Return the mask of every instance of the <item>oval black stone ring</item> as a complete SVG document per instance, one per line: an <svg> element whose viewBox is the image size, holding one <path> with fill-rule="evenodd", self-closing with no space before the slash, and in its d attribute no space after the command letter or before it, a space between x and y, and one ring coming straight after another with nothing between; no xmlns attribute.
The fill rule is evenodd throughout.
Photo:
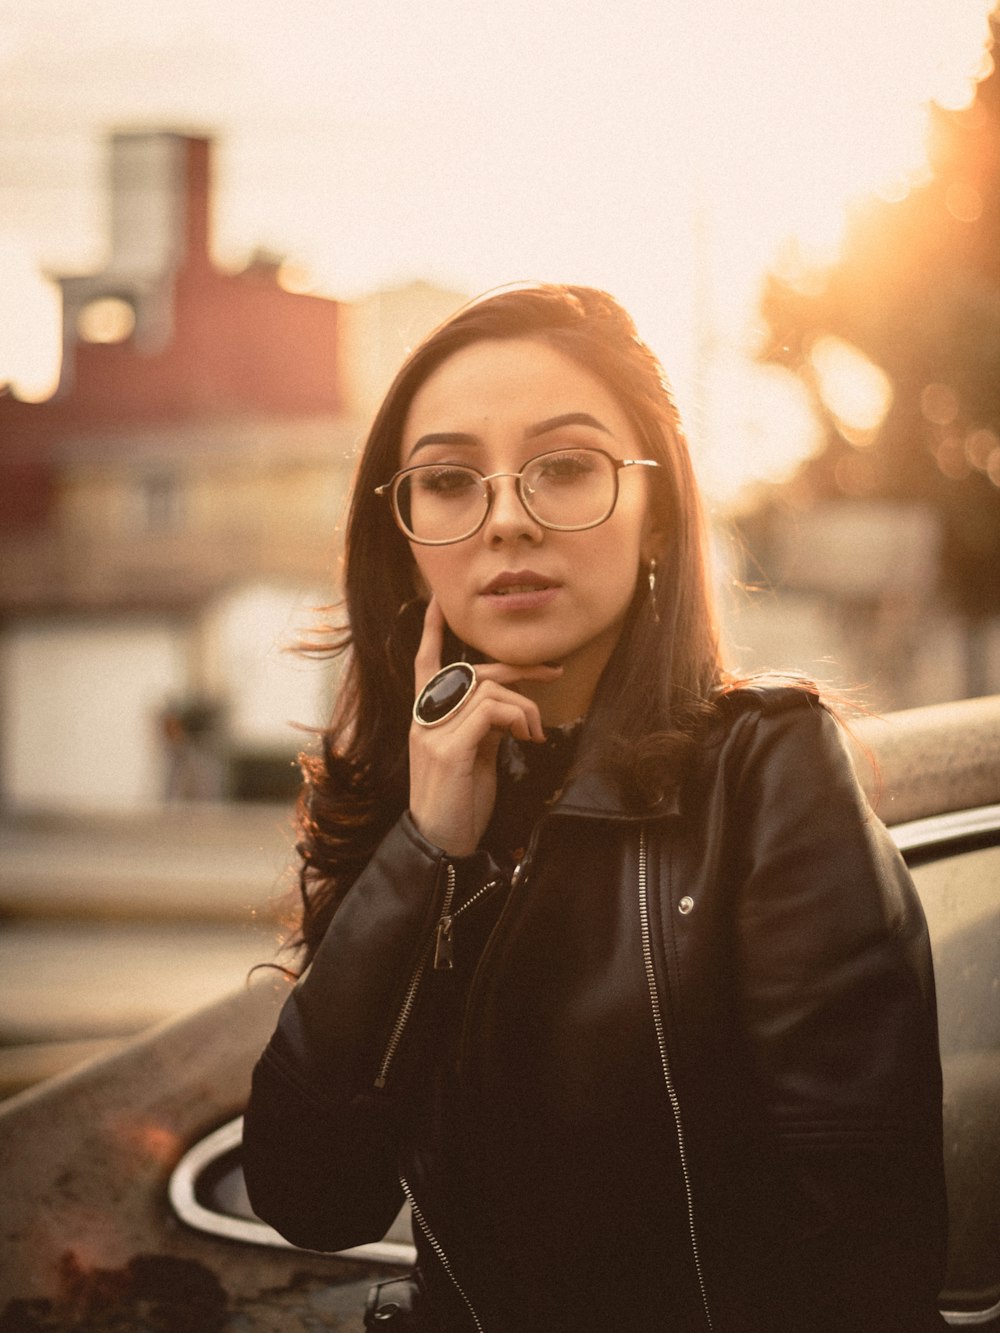
<svg viewBox="0 0 1000 1333"><path fill-rule="evenodd" d="M413 718L420 726L433 727L441 724L462 708L476 689L478 681L475 669L470 663L456 662L445 666L432 676L417 696L413 709Z"/></svg>

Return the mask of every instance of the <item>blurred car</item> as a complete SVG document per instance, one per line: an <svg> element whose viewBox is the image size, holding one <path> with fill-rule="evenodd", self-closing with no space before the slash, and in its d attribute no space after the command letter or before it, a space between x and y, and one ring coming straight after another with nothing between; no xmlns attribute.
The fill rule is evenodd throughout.
<svg viewBox="0 0 1000 1333"><path fill-rule="evenodd" d="M0 1109L0 1330L129 1327L100 1320L135 1315L137 1328L294 1332L319 1326L351 1333L360 1329L365 1290L374 1276L408 1266L413 1256L405 1213L383 1242L333 1256L295 1250L250 1212L240 1170L240 1117L252 1065L268 1035L288 983L272 973L246 991L148 1036L107 1060L26 1093ZM950 1326L1000 1328L1000 696L914 710L858 724L859 771L911 868L928 918L935 958L945 1089L945 1143L951 1225L948 1272L941 1305ZM878 760L874 775L864 752Z"/></svg>

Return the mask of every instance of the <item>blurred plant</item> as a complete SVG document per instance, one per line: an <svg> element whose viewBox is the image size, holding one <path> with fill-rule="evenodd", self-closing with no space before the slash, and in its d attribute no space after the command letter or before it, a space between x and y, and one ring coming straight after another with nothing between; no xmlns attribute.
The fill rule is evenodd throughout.
<svg viewBox="0 0 1000 1333"><path fill-rule="evenodd" d="M789 484L797 509L844 498L921 502L935 511L940 526L940 594L968 625L968 689L977 693L981 683L982 630L987 618L1000 612L1000 106L1000 78L992 65L967 106L953 111L931 106L930 178L898 199L872 202L853 216L839 263L823 272L810 267L790 248L767 281L761 305L768 333L759 353L761 359L787 367L805 382L824 428L825 444ZM845 412L844 403L861 404L866 411Z"/></svg>

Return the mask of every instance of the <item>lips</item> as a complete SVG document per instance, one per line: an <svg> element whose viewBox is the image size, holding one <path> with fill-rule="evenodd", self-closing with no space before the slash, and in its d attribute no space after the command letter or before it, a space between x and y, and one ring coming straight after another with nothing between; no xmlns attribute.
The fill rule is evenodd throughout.
<svg viewBox="0 0 1000 1333"><path fill-rule="evenodd" d="M514 584L497 587L489 590L490 595L497 596L508 596L541 591L545 590L553 585L547 585L527 583Z"/></svg>
<svg viewBox="0 0 1000 1333"><path fill-rule="evenodd" d="M560 584L551 578L529 570L503 572L495 578L481 590L484 601L495 613L507 615L520 615L542 612L559 594Z"/></svg>
<svg viewBox="0 0 1000 1333"><path fill-rule="evenodd" d="M513 596L536 593L552 590L557 586L554 580L531 571L503 572L484 587L483 592L491 596Z"/></svg>

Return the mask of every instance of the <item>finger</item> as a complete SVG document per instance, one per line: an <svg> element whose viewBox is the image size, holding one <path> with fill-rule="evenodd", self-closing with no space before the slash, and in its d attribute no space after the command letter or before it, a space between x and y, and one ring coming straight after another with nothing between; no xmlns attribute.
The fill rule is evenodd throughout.
<svg viewBox="0 0 1000 1333"><path fill-rule="evenodd" d="M466 741L480 739L491 729L509 731L519 739L543 742L545 735L538 706L533 701L492 681L483 681L470 701L468 706L455 715L455 736Z"/></svg>
<svg viewBox="0 0 1000 1333"><path fill-rule="evenodd" d="M482 680L453 714L433 728L422 727L415 722L411 731L414 740L432 747L475 749L492 729L511 730L519 739L543 742L545 735L538 706L534 701L492 680ZM519 720L515 730L510 724L514 716ZM429 740L426 734L429 730L432 734Z"/></svg>
<svg viewBox="0 0 1000 1333"><path fill-rule="evenodd" d="M517 666L507 663L493 662L476 665L477 678L482 682L489 680L505 686L521 681L529 680L546 683L559 679L563 672L563 667L544 664L529 666Z"/></svg>
<svg viewBox="0 0 1000 1333"><path fill-rule="evenodd" d="M414 661L415 689L418 694L428 680L442 667L441 657L445 624L443 613L436 598L432 595L425 612L423 630Z"/></svg>
<svg viewBox="0 0 1000 1333"><path fill-rule="evenodd" d="M493 733L505 732L522 741L544 741L544 735L540 724L529 712L514 705L495 700L486 711L489 722L489 728Z"/></svg>
<svg viewBox="0 0 1000 1333"><path fill-rule="evenodd" d="M457 763L461 756L472 756L481 749L487 738L497 733L508 732L521 741L544 741L544 735L540 720L530 707L525 707L520 697L508 694L505 698L481 697L475 705L471 704L435 731L430 738L418 732L412 739L428 753L435 751L443 758L450 757L449 763Z"/></svg>

